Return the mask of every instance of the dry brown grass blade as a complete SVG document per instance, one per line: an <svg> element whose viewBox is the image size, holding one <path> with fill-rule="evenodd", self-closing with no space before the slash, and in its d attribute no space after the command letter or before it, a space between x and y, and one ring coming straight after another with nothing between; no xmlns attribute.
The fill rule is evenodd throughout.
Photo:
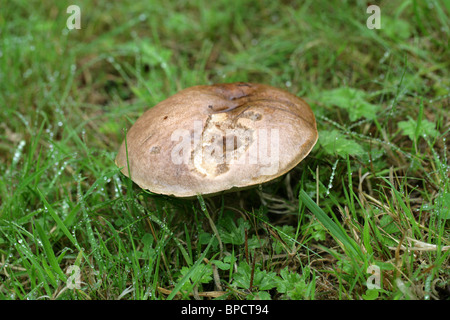
<svg viewBox="0 0 450 320"><path fill-rule="evenodd" d="M199 292L196 294L200 297L211 298L217 298L222 296L226 294L226 292L224 291L207 291L203 292ZM158 287L157 290L161 293L167 295L171 294L172 292L172 290L167 289L160 287ZM177 295L175 296L180 296L183 294L179 292L175 294ZM192 297L194 296L194 293L189 293L189 296Z"/></svg>
<svg viewBox="0 0 450 320"><path fill-rule="evenodd" d="M443 246L439 248L439 246L431 244L408 237L406 237L407 240L414 244L413 246L405 246L401 244L397 247L389 247L389 249L393 250L402 249L400 250L419 251L436 251L439 249L443 251L446 251L450 249L450 246Z"/></svg>

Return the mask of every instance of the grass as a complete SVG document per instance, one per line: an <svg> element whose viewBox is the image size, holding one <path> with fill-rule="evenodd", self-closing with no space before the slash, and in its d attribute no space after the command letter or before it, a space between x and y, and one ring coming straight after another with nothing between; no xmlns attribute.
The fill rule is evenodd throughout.
<svg viewBox="0 0 450 320"><path fill-rule="evenodd" d="M450 84L448 53L450 7L446 1L381 1L381 30L366 28L366 2L343 2L338 6L325 1L286 2L266 1L165 1L77 2L81 9L81 30L66 29L68 1L17 1L2 4L0 24L0 299L244 299L339 299L346 300L449 299L450 209L449 146L450 115L449 110ZM117 169L113 160L126 131L144 110L183 88L199 84L237 81L260 82L283 88L307 100L316 114L320 138L310 155L293 171L271 184L231 195L185 200L153 195L138 188ZM379 270L379 286L371 286L376 279L370 270Z"/></svg>

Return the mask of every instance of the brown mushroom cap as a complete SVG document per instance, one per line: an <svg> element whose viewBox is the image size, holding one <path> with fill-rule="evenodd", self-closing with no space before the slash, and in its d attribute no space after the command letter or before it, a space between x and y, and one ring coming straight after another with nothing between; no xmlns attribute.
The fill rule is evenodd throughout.
<svg viewBox="0 0 450 320"><path fill-rule="evenodd" d="M127 145L123 142L116 158L116 166L123 167L121 171L141 187L155 193L183 197L191 197L199 194L206 195L237 188L243 188L263 183L282 175L297 165L312 149L318 138L314 114L308 104L298 97L283 90L266 85L249 83L231 83L227 84L203 85L184 89L146 111L128 131L126 138Z"/></svg>

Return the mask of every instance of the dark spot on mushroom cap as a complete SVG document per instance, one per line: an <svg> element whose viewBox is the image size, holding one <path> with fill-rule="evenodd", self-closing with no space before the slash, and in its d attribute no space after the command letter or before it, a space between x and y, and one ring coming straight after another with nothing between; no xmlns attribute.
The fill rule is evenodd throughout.
<svg viewBox="0 0 450 320"><path fill-rule="evenodd" d="M150 149L150 153L152 154L156 154L160 153L161 147L159 146L154 146Z"/></svg>
<svg viewBox="0 0 450 320"><path fill-rule="evenodd" d="M212 111L214 113L222 112L226 112L231 110L235 108L230 108L230 107L226 105L218 106L215 107L211 105L208 105L208 109Z"/></svg>
<svg viewBox="0 0 450 320"><path fill-rule="evenodd" d="M228 171L229 170L229 166L227 164L223 163L224 164L219 164L216 168L216 175L220 175Z"/></svg>
<svg viewBox="0 0 450 320"><path fill-rule="evenodd" d="M254 121L258 121L262 119L262 115L259 113L251 111L246 111L242 116L242 117L247 118Z"/></svg>

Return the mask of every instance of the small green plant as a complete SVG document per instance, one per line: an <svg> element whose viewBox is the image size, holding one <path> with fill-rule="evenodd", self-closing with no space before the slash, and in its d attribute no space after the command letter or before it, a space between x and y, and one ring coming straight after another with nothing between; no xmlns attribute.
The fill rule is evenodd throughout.
<svg viewBox="0 0 450 320"><path fill-rule="evenodd" d="M183 287L182 285L181 290L189 292L192 290L192 286L204 284L209 283L212 279L212 268L210 264L201 264L198 268L194 269L194 270L189 276L189 281L184 282ZM183 267L180 271L179 281L186 276L191 269L187 267Z"/></svg>
<svg viewBox="0 0 450 320"><path fill-rule="evenodd" d="M375 119L377 112L381 110L378 105L367 102L369 96L367 92L357 89L349 87L342 87L321 92L317 99L321 104L329 106L336 106L347 111L350 120L355 121L362 118L371 119Z"/></svg>
<svg viewBox="0 0 450 320"><path fill-rule="evenodd" d="M418 120L414 120L412 117L408 116L408 121L399 121L398 126L401 130L403 134L408 136L411 141L416 141L421 137L438 138L439 133L436 129L436 124L425 119L419 122Z"/></svg>
<svg viewBox="0 0 450 320"><path fill-rule="evenodd" d="M288 270L288 268L285 268L280 271L280 275L277 281L277 289L279 293L285 294L287 298L294 300L314 299L315 282L313 278L312 282L309 278L309 269L305 268L302 274Z"/></svg>
<svg viewBox="0 0 450 320"><path fill-rule="evenodd" d="M277 276L275 272L271 271L261 270L261 267L258 265L253 267L246 262L247 261L243 261L237 266L237 271L233 275L233 280L232 285L240 289L245 289L250 293L254 293L250 296L254 298L265 299L270 299L270 295L267 291L272 289L277 286Z"/></svg>
<svg viewBox="0 0 450 320"><path fill-rule="evenodd" d="M319 136L319 145L323 148L324 152L330 155L336 155L342 158L345 158L349 155L363 155L365 152L364 148L356 141L339 132L340 131L336 130L326 130L320 131Z"/></svg>
<svg viewBox="0 0 450 320"><path fill-rule="evenodd" d="M242 245L245 243L246 236L245 235L245 230L250 230L250 224L241 217L235 220L235 214L230 211L225 211L222 217L218 220L217 224L217 228L221 239L223 243L227 244Z"/></svg>

